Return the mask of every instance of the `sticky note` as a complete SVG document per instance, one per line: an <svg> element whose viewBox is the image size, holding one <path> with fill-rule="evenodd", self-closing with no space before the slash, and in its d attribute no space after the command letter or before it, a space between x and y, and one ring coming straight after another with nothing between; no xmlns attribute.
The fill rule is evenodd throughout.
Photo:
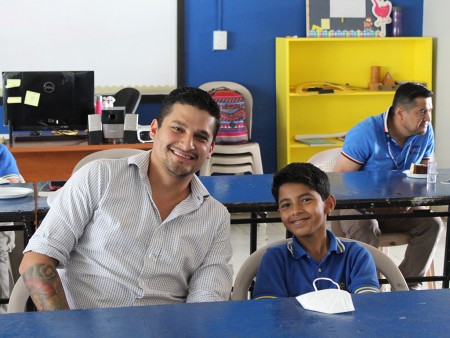
<svg viewBox="0 0 450 338"><path fill-rule="evenodd" d="M21 83L21 79L7 79L6 83L5 88L13 88L20 87Z"/></svg>
<svg viewBox="0 0 450 338"><path fill-rule="evenodd" d="M35 92L31 91L27 91L25 97L25 99L24 104L37 107L39 105L40 93Z"/></svg>
<svg viewBox="0 0 450 338"><path fill-rule="evenodd" d="M324 29L329 30L330 28L330 19L328 18L325 18L321 19L321 28Z"/></svg>
<svg viewBox="0 0 450 338"><path fill-rule="evenodd" d="M22 103L22 98L20 97L8 97L7 100L7 104L18 104Z"/></svg>
<svg viewBox="0 0 450 338"><path fill-rule="evenodd" d="M318 31L322 31L323 29L320 27L316 25L313 25L311 29L312 30Z"/></svg>

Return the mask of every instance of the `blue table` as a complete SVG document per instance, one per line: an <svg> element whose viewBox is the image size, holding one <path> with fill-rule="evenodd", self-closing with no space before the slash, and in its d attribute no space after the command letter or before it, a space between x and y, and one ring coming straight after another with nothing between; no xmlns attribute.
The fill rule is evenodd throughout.
<svg viewBox="0 0 450 338"><path fill-rule="evenodd" d="M294 298L274 299L255 301L234 301L210 303L184 304L106 309L57 311L53 312L8 314L0 316L0 330L3 337L99 337L274 337L330 337L335 338L340 336L363 337L448 337L450 329L450 289L413 291L352 295L356 312L334 315L323 314L305 310Z"/></svg>
<svg viewBox="0 0 450 338"><path fill-rule="evenodd" d="M450 179L450 169L440 169L438 175L438 180L436 184L427 184L425 179L416 179L410 178L400 171L390 171L368 172L362 171L342 173L328 173L330 179L331 191L337 200L336 209L371 208L384 207L445 205L450 207L450 184L443 184L441 181ZM225 205L231 213L244 212L251 212L253 217L244 219L233 219L232 223L251 223L250 246L250 252L256 251L257 235L257 223L280 221L279 217L263 219L255 217L257 213L278 210L271 194L272 174L262 175L237 175L205 176L199 177L213 197ZM435 278L425 277L421 280L443 280L443 287L449 288L450 274L450 225L447 226L443 276ZM421 217L450 216L450 210L444 212L427 212L415 213L410 215L398 214L377 215L376 218ZM45 198L38 198L38 215L44 216L48 209ZM370 215L351 216L353 219L374 218ZM342 216L330 216L329 220L350 218Z"/></svg>

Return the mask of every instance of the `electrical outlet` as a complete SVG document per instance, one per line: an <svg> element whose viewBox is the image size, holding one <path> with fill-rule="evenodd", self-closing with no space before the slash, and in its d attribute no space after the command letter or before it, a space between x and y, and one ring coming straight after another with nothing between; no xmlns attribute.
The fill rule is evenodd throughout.
<svg viewBox="0 0 450 338"><path fill-rule="evenodd" d="M214 31L213 34L213 50L226 50L227 48L227 31Z"/></svg>

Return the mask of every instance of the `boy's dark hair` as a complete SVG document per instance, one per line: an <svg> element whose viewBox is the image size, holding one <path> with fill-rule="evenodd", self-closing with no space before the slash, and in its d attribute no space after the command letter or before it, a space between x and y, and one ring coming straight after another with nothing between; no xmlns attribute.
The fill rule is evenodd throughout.
<svg viewBox="0 0 450 338"><path fill-rule="evenodd" d="M397 90L394 96L392 107L394 109L399 106L403 106L408 109L414 108L415 103L415 99L421 97L426 98L434 96L432 91L431 91L425 86L419 83L413 82L408 82L401 85Z"/></svg>
<svg viewBox="0 0 450 338"><path fill-rule="evenodd" d="M207 92L201 89L193 87L182 87L174 90L163 99L160 113L156 117L159 126L161 126L166 116L167 116L171 113L173 105L177 103L189 105L193 106L201 110L207 111L211 116L215 118L215 128L213 136L213 141L215 140L220 124L220 111L217 104Z"/></svg>
<svg viewBox="0 0 450 338"><path fill-rule="evenodd" d="M323 201L330 196L330 183L327 174L315 166L309 163L302 163L296 162L288 165L276 173L274 174L272 186L272 194L277 204L278 204L279 190L281 186L286 183L299 183L307 186L318 193L321 197Z"/></svg>

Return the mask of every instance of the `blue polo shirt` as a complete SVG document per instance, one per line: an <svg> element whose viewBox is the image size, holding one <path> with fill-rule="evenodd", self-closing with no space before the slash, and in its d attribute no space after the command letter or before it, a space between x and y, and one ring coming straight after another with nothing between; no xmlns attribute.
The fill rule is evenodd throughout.
<svg viewBox="0 0 450 338"><path fill-rule="evenodd" d="M380 170L409 170L412 163L419 163L424 159L430 159L434 151L434 132L431 124L428 125L427 132L423 135L415 135L408 137L402 149L396 141L389 136L389 131L387 127L387 121L388 111L377 116L370 117L361 122L351 129L346 136L342 151L343 155L354 162L361 165L361 170L371 171Z"/></svg>
<svg viewBox="0 0 450 338"><path fill-rule="evenodd" d="M10 179L11 178L19 178L19 171L17 167L16 162L13 156L4 144L0 144L0 178Z"/></svg>
<svg viewBox="0 0 450 338"><path fill-rule="evenodd" d="M328 253L319 263L307 253L294 236L290 242L270 247L263 256L257 275L253 295L254 299L281 297L295 297L305 293L314 291L313 282L316 278L327 277L339 284L341 289L354 293L367 292L379 292L379 286L375 264L371 255L363 246L355 242L344 242L337 238L331 231L327 230L327 235L330 240L330 247ZM330 281L321 280L316 282L317 290L335 288Z"/></svg>

